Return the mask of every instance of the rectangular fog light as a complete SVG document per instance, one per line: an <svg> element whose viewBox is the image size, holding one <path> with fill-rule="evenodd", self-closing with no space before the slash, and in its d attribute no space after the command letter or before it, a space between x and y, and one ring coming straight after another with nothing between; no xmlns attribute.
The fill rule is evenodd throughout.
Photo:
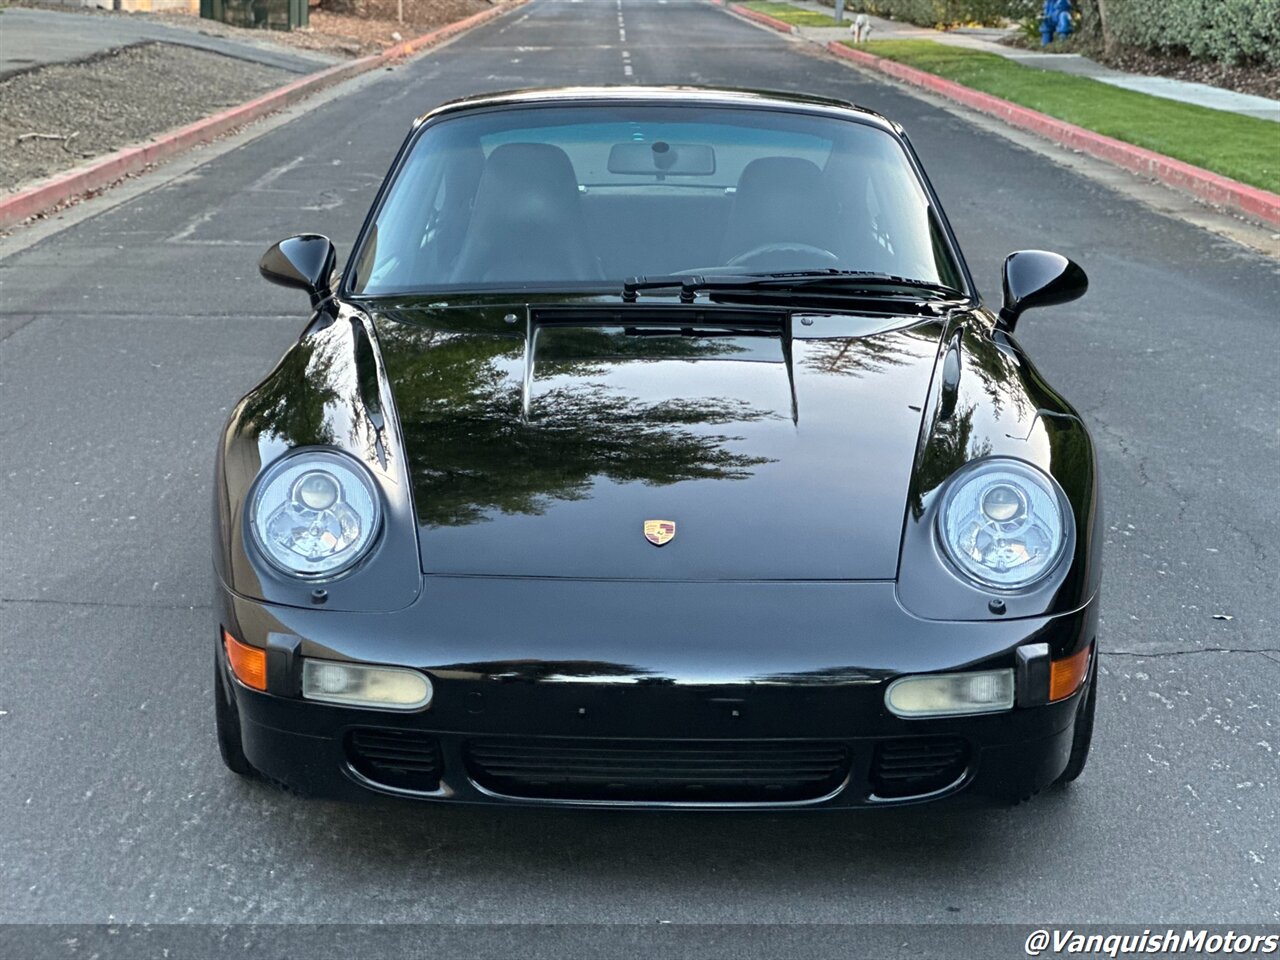
<svg viewBox="0 0 1280 960"><path fill-rule="evenodd" d="M345 705L374 707L388 709L411 710L423 708L430 703L433 692L430 680L424 674L406 668L382 667L313 659L304 659L302 695L307 699Z"/></svg>
<svg viewBox="0 0 1280 960"><path fill-rule="evenodd" d="M1010 668L1001 670L903 677L892 682L886 691L885 698L888 709L897 716L909 718L951 716L988 713L1009 710L1013 707L1015 694L1014 671Z"/></svg>

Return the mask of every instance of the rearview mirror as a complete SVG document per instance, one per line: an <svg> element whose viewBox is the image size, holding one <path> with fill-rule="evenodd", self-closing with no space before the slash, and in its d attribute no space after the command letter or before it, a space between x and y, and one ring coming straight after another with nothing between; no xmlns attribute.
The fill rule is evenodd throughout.
<svg viewBox="0 0 1280 960"><path fill-rule="evenodd" d="M1079 265L1060 254L1037 250L1026 250L1012 253L1005 260L1003 270L1003 305L999 314L999 327L1010 331L1014 328L1021 313L1028 309L1065 303L1080 298L1088 289L1088 277Z"/></svg>
<svg viewBox="0 0 1280 960"><path fill-rule="evenodd" d="M710 145L657 142L626 142L613 145L608 158L607 168L610 173L631 175L686 176L710 176L716 172L716 163L714 150Z"/></svg>
<svg viewBox="0 0 1280 960"><path fill-rule="evenodd" d="M336 264L336 248L326 236L312 234L303 234L279 242L268 249L259 260L259 270L263 278L278 285L305 290L310 296L313 307L331 295L331 280Z"/></svg>

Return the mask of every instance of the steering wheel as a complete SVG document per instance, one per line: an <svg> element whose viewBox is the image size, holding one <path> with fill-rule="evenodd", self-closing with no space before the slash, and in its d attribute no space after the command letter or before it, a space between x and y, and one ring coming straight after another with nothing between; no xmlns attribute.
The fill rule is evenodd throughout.
<svg viewBox="0 0 1280 960"><path fill-rule="evenodd" d="M736 255L727 262L726 266L760 266L775 269L802 269L818 267L824 268L838 265L840 261L839 257L829 250L813 245L796 242L775 242L761 245Z"/></svg>

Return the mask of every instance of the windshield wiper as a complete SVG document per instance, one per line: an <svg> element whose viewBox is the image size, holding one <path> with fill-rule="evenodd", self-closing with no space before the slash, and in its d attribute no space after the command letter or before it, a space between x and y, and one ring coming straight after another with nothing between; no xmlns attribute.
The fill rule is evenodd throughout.
<svg viewBox="0 0 1280 960"><path fill-rule="evenodd" d="M636 277L624 283L622 297L625 302L635 302L640 291L680 287L680 302L693 303L698 292L748 293L754 291L787 291L845 295L857 294L883 296L885 288L896 287L912 294L924 293L935 299L963 299L963 292L942 284L875 272L830 269L741 275L705 275L699 274L659 277Z"/></svg>

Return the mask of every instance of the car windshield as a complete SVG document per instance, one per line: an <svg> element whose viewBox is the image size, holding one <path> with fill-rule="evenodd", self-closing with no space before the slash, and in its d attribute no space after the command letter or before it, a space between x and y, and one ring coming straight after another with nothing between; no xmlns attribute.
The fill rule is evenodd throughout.
<svg viewBox="0 0 1280 960"><path fill-rule="evenodd" d="M784 271L865 271L958 288L963 284L925 192L897 138L869 123L791 112L696 105L611 104L504 108L444 117L423 129L400 167L356 256L348 282L351 293L368 296L443 290L561 289L617 283L631 277L696 274L754 274Z"/></svg>

